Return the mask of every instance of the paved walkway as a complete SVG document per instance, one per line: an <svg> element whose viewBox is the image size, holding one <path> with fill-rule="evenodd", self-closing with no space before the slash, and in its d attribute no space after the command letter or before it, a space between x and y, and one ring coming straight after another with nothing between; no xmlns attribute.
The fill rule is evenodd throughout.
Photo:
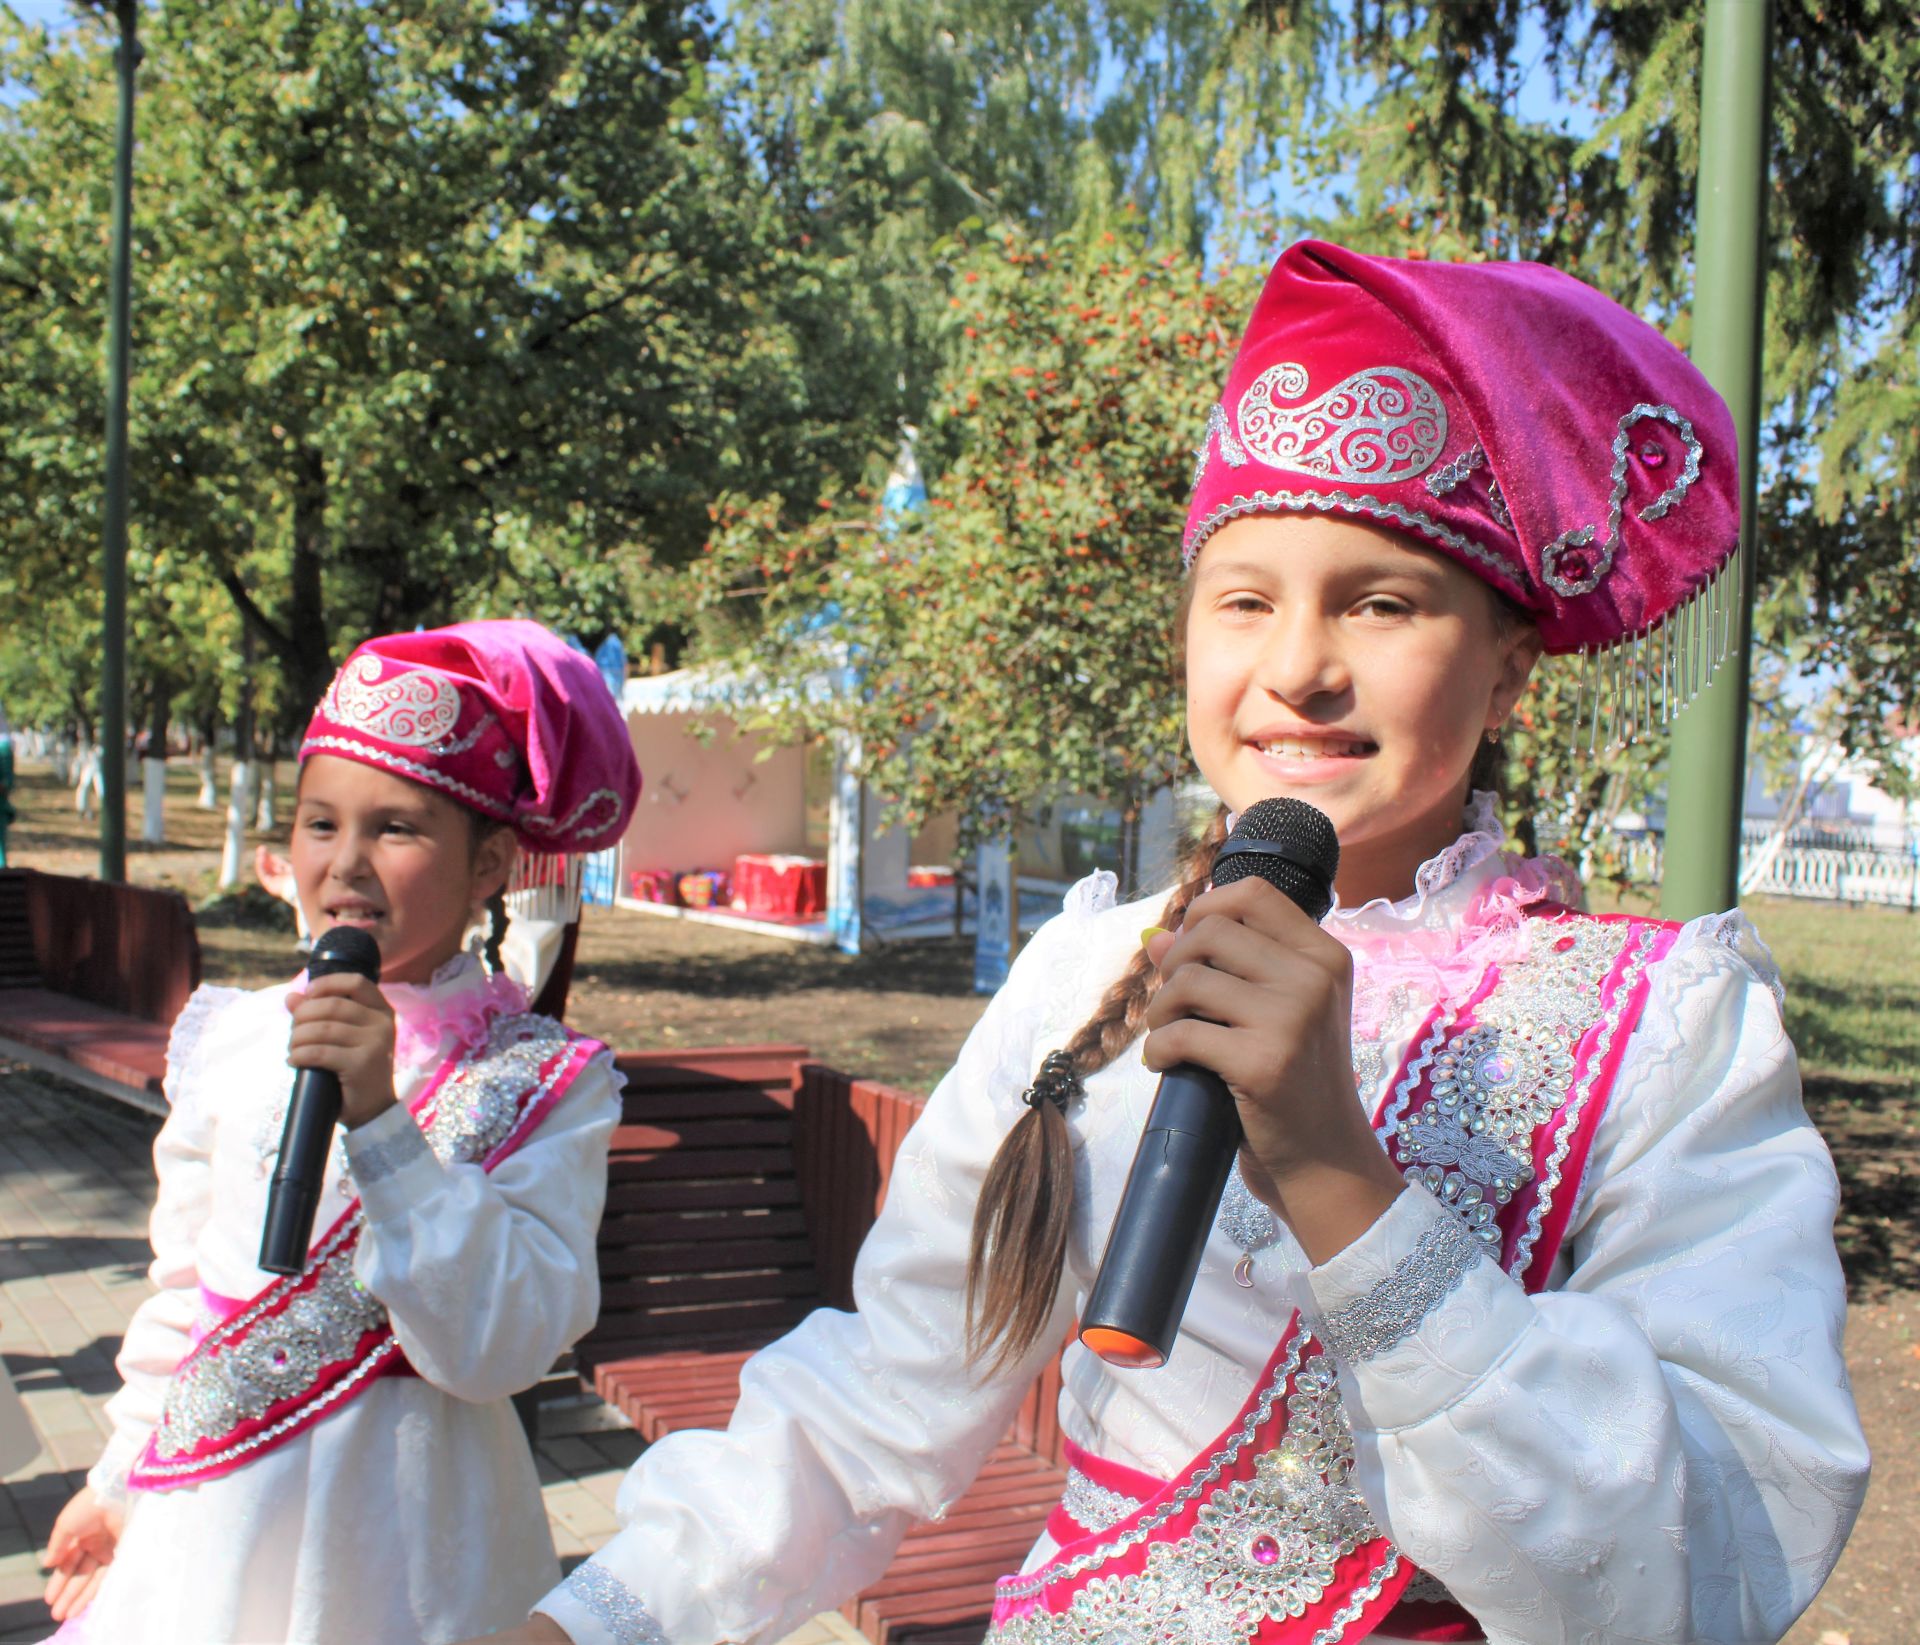
<svg viewBox="0 0 1920 1645"><path fill-rule="evenodd" d="M0 1482L0 1642L43 1640L53 1629L39 1597L45 1580L40 1562L54 1518L97 1456L108 1429L101 1409L118 1384L112 1365L126 1322L148 1292L146 1226L152 1195L151 1149L155 1120L13 1063L0 1063L0 1350L44 1445L41 1455ZM543 1410L537 1459L556 1547L568 1569L617 1529L611 1508L620 1479L642 1445L608 1408L585 1399ZM803 1627L783 1645L864 1645L863 1637L835 1613Z"/></svg>

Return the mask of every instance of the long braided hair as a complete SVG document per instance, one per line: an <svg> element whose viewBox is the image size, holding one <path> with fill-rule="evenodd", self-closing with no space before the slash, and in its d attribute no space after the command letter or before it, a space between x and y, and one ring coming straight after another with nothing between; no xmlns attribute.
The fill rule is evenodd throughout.
<svg viewBox="0 0 1920 1645"><path fill-rule="evenodd" d="M1064 1263L1072 1203L1072 1145L1061 1102L1036 1097L1003 1141L988 1169L973 1220L966 1295L969 1358L995 1371L1025 1355L1045 1328ZM1048 1076L1082 1081L1115 1061L1140 1034L1147 1008L1162 979L1142 946L1092 1014L1049 1062ZM1173 930L1211 879L1214 860L1227 834L1227 809L1222 805L1183 861L1181 880L1160 913L1160 925Z"/></svg>

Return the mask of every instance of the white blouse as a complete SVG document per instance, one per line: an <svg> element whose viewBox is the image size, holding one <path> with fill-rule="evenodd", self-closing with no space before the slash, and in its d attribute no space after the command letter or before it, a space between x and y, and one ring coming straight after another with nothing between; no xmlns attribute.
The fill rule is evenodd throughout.
<svg viewBox="0 0 1920 1645"><path fill-rule="evenodd" d="M400 1023L396 1108L337 1142L314 1224L318 1238L359 1193L367 1215L353 1271L383 1304L416 1376L379 1377L322 1421L227 1475L165 1492L134 1491L117 1556L83 1620L86 1645L207 1645L211 1641L452 1641L515 1623L559 1574L533 1460L508 1396L535 1383L594 1320L599 1298L595 1244L622 1081L606 1056L595 1057L522 1147L491 1172L438 1160L403 1105L457 1045L454 1026L473 1027L490 985L475 961L461 955L424 987L388 986ZM166 1087L171 1110L154 1147L160 1185L151 1223L155 1293L131 1320L116 1364L125 1384L107 1405L114 1432L89 1482L114 1498L160 1417L168 1379L187 1351L190 1331L215 1319L201 1293L245 1300L272 1281L256 1264L268 1189L293 1077L285 1059L290 1026L284 985L252 993L204 987L190 1001L173 1033Z"/></svg>
<svg viewBox="0 0 1920 1645"><path fill-rule="evenodd" d="M1772 961L1742 916L1691 921L1657 965L1547 1290L1531 1297L1493 1262L1477 1262L1400 1341L1339 1360L1340 1385L1356 1438L1355 1480L1381 1530L1474 1615L1490 1640L1533 1644L1777 1640L1811 1599L1837 1559L1864 1494L1868 1460L1840 1356L1845 1291L1831 1236L1838 1187L1826 1148L1806 1117ZM745 1366L739 1406L725 1432L682 1432L651 1446L622 1483L619 1534L538 1605L581 1645L679 1645L771 1641L879 1579L906 1529L960 1499L1084 1301L1158 1081L1133 1050L1092 1078L1068 1116L1077 1154L1074 1212L1065 1276L1038 1348L998 1377L977 1377L965 1363L963 1301L971 1216L984 1174L1042 1060L1084 1021L1158 915L1160 899L1113 907L1110 876L1094 876L1027 946L903 1145L885 1209L857 1259L855 1313L820 1310ZM1166 1479L1215 1439L1237 1412L1297 1305L1319 1319L1368 1300L1448 1211L1425 1191L1409 1188L1360 1240L1315 1269L1284 1229L1252 1238L1231 1214L1212 1233L1174 1351L1163 1369L1124 1371L1073 1345L1064 1359L1061 1419L1067 1435L1096 1455ZM1491 882L1518 869L1486 814L1421 872L1415 897L1332 914L1327 927L1355 949L1357 998L1366 998L1374 944L1455 929ZM1356 1067L1369 1109L1432 998L1377 1010L1377 1044L1356 1039ZM1043 1536L1026 1569L1055 1551ZM1231 1277L1245 1257L1253 1288Z"/></svg>

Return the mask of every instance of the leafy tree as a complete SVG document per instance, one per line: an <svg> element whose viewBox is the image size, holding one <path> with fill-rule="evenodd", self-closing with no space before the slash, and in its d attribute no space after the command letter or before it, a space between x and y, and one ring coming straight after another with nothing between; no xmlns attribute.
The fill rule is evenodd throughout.
<svg viewBox="0 0 1920 1645"><path fill-rule="evenodd" d="M941 478L928 510L887 522L860 495L824 494L797 523L777 500L725 500L708 553L690 575L711 648L729 650L755 687L758 720L858 736L875 782L911 821L953 808L967 820L968 835L999 829L1073 791L1113 797L1130 825L1149 796L1186 771L1175 627L1181 587L1179 542L1193 459L1166 431L1198 426L1236 342L1235 315L1251 294L1244 278L1211 284L1193 258L1148 254L1124 231L1088 247L1069 237L1047 244L1009 233L980 246L953 246L950 361L937 380L925 451ZM817 689L823 669L844 664L858 684L831 693Z"/></svg>
<svg viewBox="0 0 1920 1645"><path fill-rule="evenodd" d="M364 633L517 608L593 634L635 619L626 567L694 551L714 487L822 477L856 464L875 444L876 418L856 415L869 359L834 280L770 233L744 147L708 91L714 22L695 0L639 8L585 0L509 9L475 0L416 0L372 13L348 0L182 0L146 13L137 170L133 431L136 543L206 568L284 674L291 703L311 702L345 647ZM0 74L19 94L0 110L0 349L23 366L0 394L0 541L38 579L89 563L97 490L110 71L102 26L83 18L59 35L0 21Z"/></svg>

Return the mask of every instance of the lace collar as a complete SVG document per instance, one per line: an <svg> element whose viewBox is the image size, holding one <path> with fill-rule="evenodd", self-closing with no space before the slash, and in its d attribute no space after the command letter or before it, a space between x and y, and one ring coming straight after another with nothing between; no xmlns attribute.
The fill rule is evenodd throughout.
<svg viewBox="0 0 1920 1645"><path fill-rule="evenodd" d="M1502 852L1507 838L1498 814L1497 796L1477 789L1470 794L1463 815L1463 832L1451 845L1423 863L1415 873L1415 891L1402 899L1375 898L1353 908L1342 907L1337 896L1325 924L1330 933L1340 937L1434 929L1453 923L1475 899L1475 894L1512 866Z"/></svg>
<svg viewBox="0 0 1920 1645"><path fill-rule="evenodd" d="M412 1064L449 1055L481 1039L495 1016L528 1010L528 998L523 988L504 973L489 973L477 957L463 950L439 966L426 984L384 983L381 990L396 1016L396 1062Z"/></svg>

